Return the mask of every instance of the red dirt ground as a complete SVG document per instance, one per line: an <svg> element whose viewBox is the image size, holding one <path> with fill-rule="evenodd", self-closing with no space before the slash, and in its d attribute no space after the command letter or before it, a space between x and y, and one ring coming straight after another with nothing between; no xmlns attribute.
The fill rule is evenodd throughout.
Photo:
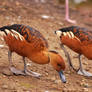
<svg viewBox="0 0 92 92"><path fill-rule="evenodd" d="M62 27L73 25L65 21L64 17L65 15L65 10L64 5L58 5L56 1L55 3L55 0L47 0L47 2L42 4L43 3L36 3L35 0L0 0L0 24L1 28L3 26L17 23L18 24L25 24L30 26L33 27L41 32L47 40L49 44L49 49L58 51L66 61L66 67L65 74L67 79L67 83L66 84L62 83L57 72L54 70L50 64L46 65L39 65L34 63L29 60L27 62L31 64L31 66L29 66L29 69L42 74L42 78L41 76L39 79L29 76L17 76L13 75L7 76L1 73L4 71L7 69L8 69L8 49L2 48L0 48L0 92L92 92L92 78L89 78L81 76L72 71L71 73L70 71L67 64L67 60L63 52L60 48L58 39L54 33L54 31ZM71 15L70 15L73 20L74 18L77 22L77 24L74 24L80 26L85 27L91 30L92 24L92 9L86 8L82 8L80 9L70 9ZM23 69L23 65L22 58L16 54L14 52L13 57L13 62L16 67L20 69ZM83 57L82 59L83 61L83 67L88 71L92 72L92 62ZM73 52L69 49L67 48L72 58L72 60L75 66L77 67L78 65L78 60L73 57L77 55L77 54ZM45 15L52 16L48 19L45 19L40 16ZM0 39L0 44L4 44L5 43L1 40Z"/></svg>

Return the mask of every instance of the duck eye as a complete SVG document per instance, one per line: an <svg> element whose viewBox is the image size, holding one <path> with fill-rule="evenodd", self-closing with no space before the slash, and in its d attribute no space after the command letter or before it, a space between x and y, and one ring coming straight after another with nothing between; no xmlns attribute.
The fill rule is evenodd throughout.
<svg viewBox="0 0 92 92"><path fill-rule="evenodd" d="M60 67L62 66L60 64L56 64Z"/></svg>
<svg viewBox="0 0 92 92"><path fill-rule="evenodd" d="M62 36L59 37L62 38Z"/></svg>

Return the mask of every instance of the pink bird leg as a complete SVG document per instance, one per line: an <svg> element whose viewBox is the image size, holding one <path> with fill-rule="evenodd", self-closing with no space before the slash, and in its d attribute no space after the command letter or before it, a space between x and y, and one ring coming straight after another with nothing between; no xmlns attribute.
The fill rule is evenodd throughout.
<svg viewBox="0 0 92 92"><path fill-rule="evenodd" d="M75 20L71 20L69 17L69 1L67 0L65 2L65 7L66 11L65 18L68 22L76 24L75 23L77 22Z"/></svg>

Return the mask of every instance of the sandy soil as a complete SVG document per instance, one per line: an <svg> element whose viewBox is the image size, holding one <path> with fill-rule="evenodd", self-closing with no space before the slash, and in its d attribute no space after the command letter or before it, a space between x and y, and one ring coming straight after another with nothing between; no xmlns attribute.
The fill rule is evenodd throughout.
<svg viewBox="0 0 92 92"><path fill-rule="evenodd" d="M58 51L62 56L66 62L66 67L65 74L67 79L67 83L66 84L62 83L57 72L54 70L50 64L46 65L39 65L34 63L29 60L27 60L27 64L28 62L31 66L27 67L30 69L34 71L42 74L42 75L39 79L29 76L21 76L11 75L7 76L2 73L3 71L8 70L8 49L6 48L0 48L0 92L92 92L92 78L89 78L81 76L77 74L73 71L70 72L67 62L67 60L63 52L60 48L58 39L54 33L54 31L62 27L73 25L74 25L67 22L66 21L64 18L65 13L65 9L63 5L59 5L54 1L56 0L47 0L47 2L42 4L43 3L36 3L35 0L0 0L0 26L8 25L16 23L21 24L25 24L30 26L33 27L41 32L47 40L49 44L49 49ZM77 22L77 24L74 24L76 25L88 28L91 30L92 24L92 9L86 8L85 7L80 9L70 9L71 15L70 15L73 20L74 18ZM13 62L16 67L20 69L23 69L23 63L22 58L15 53L13 55ZM82 59L83 67L88 71L92 72L92 62L83 57ZM72 60L76 68L78 65L78 61L74 56L78 55L67 48L72 58ZM51 16L47 19L42 18L42 15L46 15ZM0 39L0 44L4 44L5 43L1 40Z"/></svg>

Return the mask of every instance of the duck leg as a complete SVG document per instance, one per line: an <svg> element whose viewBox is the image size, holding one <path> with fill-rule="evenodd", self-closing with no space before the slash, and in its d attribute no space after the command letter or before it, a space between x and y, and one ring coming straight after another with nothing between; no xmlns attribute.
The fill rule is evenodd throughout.
<svg viewBox="0 0 92 92"><path fill-rule="evenodd" d="M26 74L22 72L24 71L21 71L15 68L12 62L12 52L10 51L8 51L8 55L9 63L9 68L11 72L17 75L24 75Z"/></svg>
<svg viewBox="0 0 92 92"><path fill-rule="evenodd" d="M92 74L84 70L82 66L81 59L81 54L78 55L79 61L79 68L77 69L74 68L71 61L70 57L63 44L60 44L60 45L64 52L66 57L67 57L67 60L70 67L80 75L83 75L88 77L92 77Z"/></svg>
<svg viewBox="0 0 92 92"><path fill-rule="evenodd" d="M92 77L92 73L90 73L84 70L82 66L81 59L81 55L80 53L78 59L79 57L79 64L80 64L79 68L77 72L78 74L83 75L88 77Z"/></svg>
<svg viewBox="0 0 92 92"><path fill-rule="evenodd" d="M41 74L28 70L27 69L27 65L25 59L25 57L23 57L24 67L24 71L25 75L30 75L34 77L38 77L37 78L41 76Z"/></svg>
<svg viewBox="0 0 92 92"><path fill-rule="evenodd" d="M75 71L79 71L73 67L70 56L69 55L63 44L60 44L60 45L64 52L66 57L67 57L67 59L69 66Z"/></svg>
<svg viewBox="0 0 92 92"><path fill-rule="evenodd" d="M16 75L30 75L35 77L39 77L42 76L38 73L27 70L27 66L25 61L25 57L23 57L24 66L24 70L22 71L15 68L12 63L12 52L10 50L8 53L9 65L9 67L10 71Z"/></svg>

